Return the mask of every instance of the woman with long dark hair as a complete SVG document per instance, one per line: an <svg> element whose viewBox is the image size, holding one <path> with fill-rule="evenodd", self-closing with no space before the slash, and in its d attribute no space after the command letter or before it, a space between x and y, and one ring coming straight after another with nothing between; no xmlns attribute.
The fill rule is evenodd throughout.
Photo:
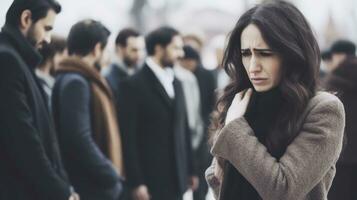
<svg viewBox="0 0 357 200"><path fill-rule="evenodd" d="M262 3L249 10L241 16L230 36L223 63L227 72L233 80L227 87L217 106L217 115L214 125L215 133L212 137L212 147L211 152L214 157L212 164L206 171L206 177L207 181L214 191L216 198L224 200L236 199L302 200L300 199L322 200L327 199L327 194L336 171L335 166L341 152L345 120L345 115L343 106L339 99L332 94L317 91L317 78L320 62L320 54L318 44L308 23L300 11L292 4L282 1Z"/></svg>

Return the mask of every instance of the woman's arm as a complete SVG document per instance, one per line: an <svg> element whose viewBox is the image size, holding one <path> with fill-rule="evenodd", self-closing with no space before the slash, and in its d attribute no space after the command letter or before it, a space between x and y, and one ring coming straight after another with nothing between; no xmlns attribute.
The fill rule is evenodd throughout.
<svg viewBox="0 0 357 200"><path fill-rule="evenodd" d="M327 96L321 97L307 116L299 134L295 139L288 147L284 155L278 160L269 154L265 146L258 141L246 120L242 117L234 120L225 126L219 134L213 146L211 151L213 155L227 160L234 165L237 170L253 185L263 199L301 199L307 195L325 175L337 160L341 151L345 120L344 108L341 102L335 97Z"/></svg>

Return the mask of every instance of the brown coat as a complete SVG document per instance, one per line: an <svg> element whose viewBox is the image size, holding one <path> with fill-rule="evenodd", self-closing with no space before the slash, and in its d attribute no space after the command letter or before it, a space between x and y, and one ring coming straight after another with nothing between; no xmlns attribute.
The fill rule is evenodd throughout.
<svg viewBox="0 0 357 200"><path fill-rule="evenodd" d="M236 119L224 127L218 135L213 145L211 152L213 156L225 159L231 163L250 183L264 200L326 200L328 191L329 190L336 171L335 166L341 152L343 135L345 124L345 114L343 105L337 97L325 92L319 92L316 96L311 99L300 120L301 126L301 132L288 147L285 153L279 161L268 153L266 147L257 140L251 128L243 117ZM216 197L219 197L220 184L215 181L214 174L215 161L206 171L206 177L207 181L214 191Z"/></svg>

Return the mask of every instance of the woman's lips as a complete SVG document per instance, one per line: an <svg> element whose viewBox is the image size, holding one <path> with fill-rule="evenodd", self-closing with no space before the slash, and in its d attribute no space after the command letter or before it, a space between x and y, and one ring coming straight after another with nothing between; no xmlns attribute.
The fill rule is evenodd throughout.
<svg viewBox="0 0 357 200"><path fill-rule="evenodd" d="M265 84L265 82L269 79L265 78L251 78L252 83L255 85L260 85Z"/></svg>

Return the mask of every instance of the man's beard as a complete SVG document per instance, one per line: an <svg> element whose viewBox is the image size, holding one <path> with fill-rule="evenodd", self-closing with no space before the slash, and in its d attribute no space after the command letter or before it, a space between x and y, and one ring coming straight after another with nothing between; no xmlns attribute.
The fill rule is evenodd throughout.
<svg viewBox="0 0 357 200"><path fill-rule="evenodd" d="M101 71L102 67L101 63L98 61L97 60L94 64L95 69L99 72Z"/></svg>
<svg viewBox="0 0 357 200"><path fill-rule="evenodd" d="M124 56L123 61L126 66L130 68L134 68L136 65L136 63L129 58L130 57Z"/></svg>
<svg viewBox="0 0 357 200"><path fill-rule="evenodd" d="M37 49L43 48L42 47L44 42L41 42L39 43L36 38L35 33L35 29L34 25L31 25L29 29L26 37L27 41L29 41L30 45Z"/></svg>
<svg viewBox="0 0 357 200"><path fill-rule="evenodd" d="M169 57L166 51L165 52L163 56L160 61L162 66L172 68L174 67L174 61L170 60L169 60L168 56Z"/></svg>
<svg viewBox="0 0 357 200"><path fill-rule="evenodd" d="M96 69L100 72L103 66L102 66L104 62L103 58L104 60L103 51L100 56L96 59L94 65L95 69Z"/></svg>

